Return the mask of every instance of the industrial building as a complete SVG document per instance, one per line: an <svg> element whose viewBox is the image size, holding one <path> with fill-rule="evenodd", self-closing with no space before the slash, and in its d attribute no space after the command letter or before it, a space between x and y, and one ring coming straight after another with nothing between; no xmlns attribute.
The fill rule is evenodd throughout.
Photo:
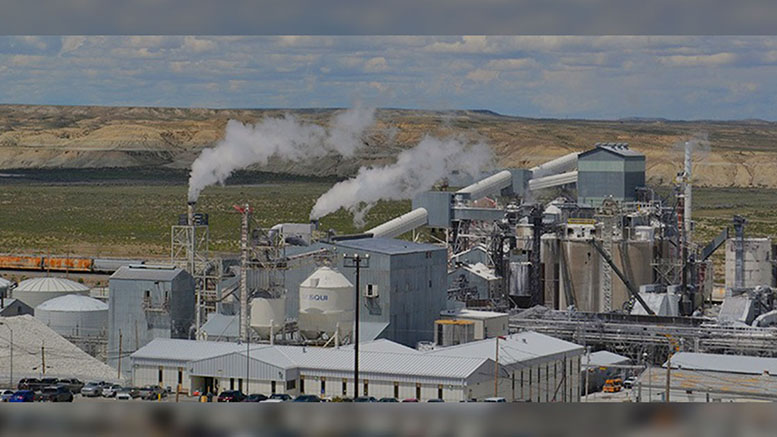
<svg viewBox="0 0 777 437"><path fill-rule="evenodd" d="M587 391L581 394L598 392L602 389L607 379L619 378L624 379L631 373L626 367L630 367L631 359L625 356L604 350L586 354L583 358L583 362L581 380L584 391L587 383Z"/></svg>
<svg viewBox="0 0 777 437"><path fill-rule="evenodd" d="M577 158L578 183L578 203L594 206L600 206L605 199L610 198L618 202L632 202L636 200L637 189L645 187L645 168L646 163L644 155L629 148L627 143L597 143L593 149L580 153Z"/></svg>
<svg viewBox="0 0 777 437"><path fill-rule="evenodd" d="M498 357L493 339L474 342L459 346L423 352L383 339L360 344L360 378L357 396L433 399L456 401L494 396L495 382L498 395L509 399L533 401L579 401L579 376L582 347L539 334L524 332L500 340ZM156 339L131 355L134 385L155 384L174 387L179 383L185 392L212 390L216 392L238 388L248 393L264 393L315 394L330 397L353 397L353 368L354 352L352 347L327 348L304 346L264 345L165 339ZM494 379L495 358L499 359L499 372Z"/></svg>
<svg viewBox="0 0 777 437"><path fill-rule="evenodd" d="M195 306L194 280L189 273L179 268L170 266L132 265L120 267L110 278L109 285L110 290L108 305L108 363L117 368L121 366L122 373L129 379L131 373L129 354L156 338L190 338Z"/></svg>
<svg viewBox="0 0 777 437"><path fill-rule="evenodd" d="M25 280L20 282L17 287L13 289L12 296L33 308L50 299L70 294L75 294L88 295L89 288L77 282L62 278L56 277L38 277Z"/></svg>
<svg viewBox="0 0 777 437"><path fill-rule="evenodd" d="M9 317L21 315L33 315L34 309L20 300L11 298L2 298L0 301L0 317Z"/></svg>
<svg viewBox="0 0 777 437"><path fill-rule="evenodd" d="M498 336L503 336L508 334L509 314L491 311L474 310L465 308L441 311L440 316L445 319L454 319L472 321L474 330L473 335L475 341Z"/></svg>

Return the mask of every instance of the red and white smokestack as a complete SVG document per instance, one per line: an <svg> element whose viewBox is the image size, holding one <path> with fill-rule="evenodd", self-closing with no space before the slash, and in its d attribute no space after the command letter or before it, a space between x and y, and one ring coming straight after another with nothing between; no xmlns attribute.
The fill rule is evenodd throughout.
<svg viewBox="0 0 777 437"><path fill-rule="evenodd" d="M196 201L189 201L187 204L187 222L189 226L194 226L194 218L196 203Z"/></svg>

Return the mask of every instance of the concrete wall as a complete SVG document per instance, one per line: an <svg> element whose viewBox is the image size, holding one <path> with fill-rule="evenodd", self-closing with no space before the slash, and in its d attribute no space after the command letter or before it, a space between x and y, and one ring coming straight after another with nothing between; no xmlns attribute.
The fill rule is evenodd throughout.
<svg viewBox="0 0 777 437"><path fill-rule="evenodd" d="M750 288L762 285L775 286L775 281L773 269L774 255L772 251L772 243L770 239L766 238L747 238L744 242L744 286ZM735 248L734 239L730 239L726 242L725 263L725 288L733 288L735 284L735 271L736 267L735 258Z"/></svg>

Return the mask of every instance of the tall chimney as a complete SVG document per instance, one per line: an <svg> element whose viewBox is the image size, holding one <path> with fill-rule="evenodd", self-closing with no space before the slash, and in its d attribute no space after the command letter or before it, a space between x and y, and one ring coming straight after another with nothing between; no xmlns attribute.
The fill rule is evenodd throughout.
<svg viewBox="0 0 777 437"><path fill-rule="evenodd" d="M190 226L194 226L194 212L195 214L196 201L189 201L187 204L187 224Z"/></svg>
<svg viewBox="0 0 777 437"><path fill-rule="evenodd" d="M685 190L684 217L684 223L686 242L689 245L692 241L692 160L692 151L693 147L690 142L685 142L685 157L684 161L685 181L684 192Z"/></svg>

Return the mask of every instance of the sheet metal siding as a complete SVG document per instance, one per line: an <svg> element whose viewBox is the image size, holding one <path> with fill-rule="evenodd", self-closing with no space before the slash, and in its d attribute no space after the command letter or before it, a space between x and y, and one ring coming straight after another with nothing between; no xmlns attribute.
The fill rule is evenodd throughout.
<svg viewBox="0 0 777 437"><path fill-rule="evenodd" d="M198 361L191 364L188 369L191 375L198 376L226 378L246 378L246 367L247 359L245 355L238 353L234 353L226 355ZM250 379L272 381L270 380L284 381L296 379L298 372L294 369L286 369L269 364L258 359L251 358L249 372Z"/></svg>
<svg viewBox="0 0 777 437"><path fill-rule="evenodd" d="M451 214L451 209L453 193L440 191L431 191L421 193L413 198L412 205L413 209L424 207L428 212L427 222L427 226L435 228L446 228L450 226Z"/></svg>
<svg viewBox="0 0 777 437"><path fill-rule="evenodd" d="M459 378L451 378L405 375L386 373L364 372L360 370L359 375L360 381L364 380L380 382L419 383L424 384L465 385L467 380ZM299 368L300 375L305 376L306 382L313 379L323 377L342 382L342 379L348 379L351 385L353 384L353 370L349 371L307 368ZM493 379L493 363L491 363L491 379ZM306 387L306 392L309 392Z"/></svg>
<svg viewBox="0 0 777 437"><path fill-rule="evenodd" d="M118 354L120 330L123 338L122 352L125 356L122 360L122 369L127 379L131 376L130 360L127 354L135 351L135 345L142 347L155 338L187 338L194 310L193 278L186 273L177 277L172 281L110 279L108 330L108 350ZM170 302L169 311L144 311L143 302L147 289L150 294L152 308L162 308L166 292L169 296ZM107 363L115 368L118 364L116 358L111 358Z"/></svg>

